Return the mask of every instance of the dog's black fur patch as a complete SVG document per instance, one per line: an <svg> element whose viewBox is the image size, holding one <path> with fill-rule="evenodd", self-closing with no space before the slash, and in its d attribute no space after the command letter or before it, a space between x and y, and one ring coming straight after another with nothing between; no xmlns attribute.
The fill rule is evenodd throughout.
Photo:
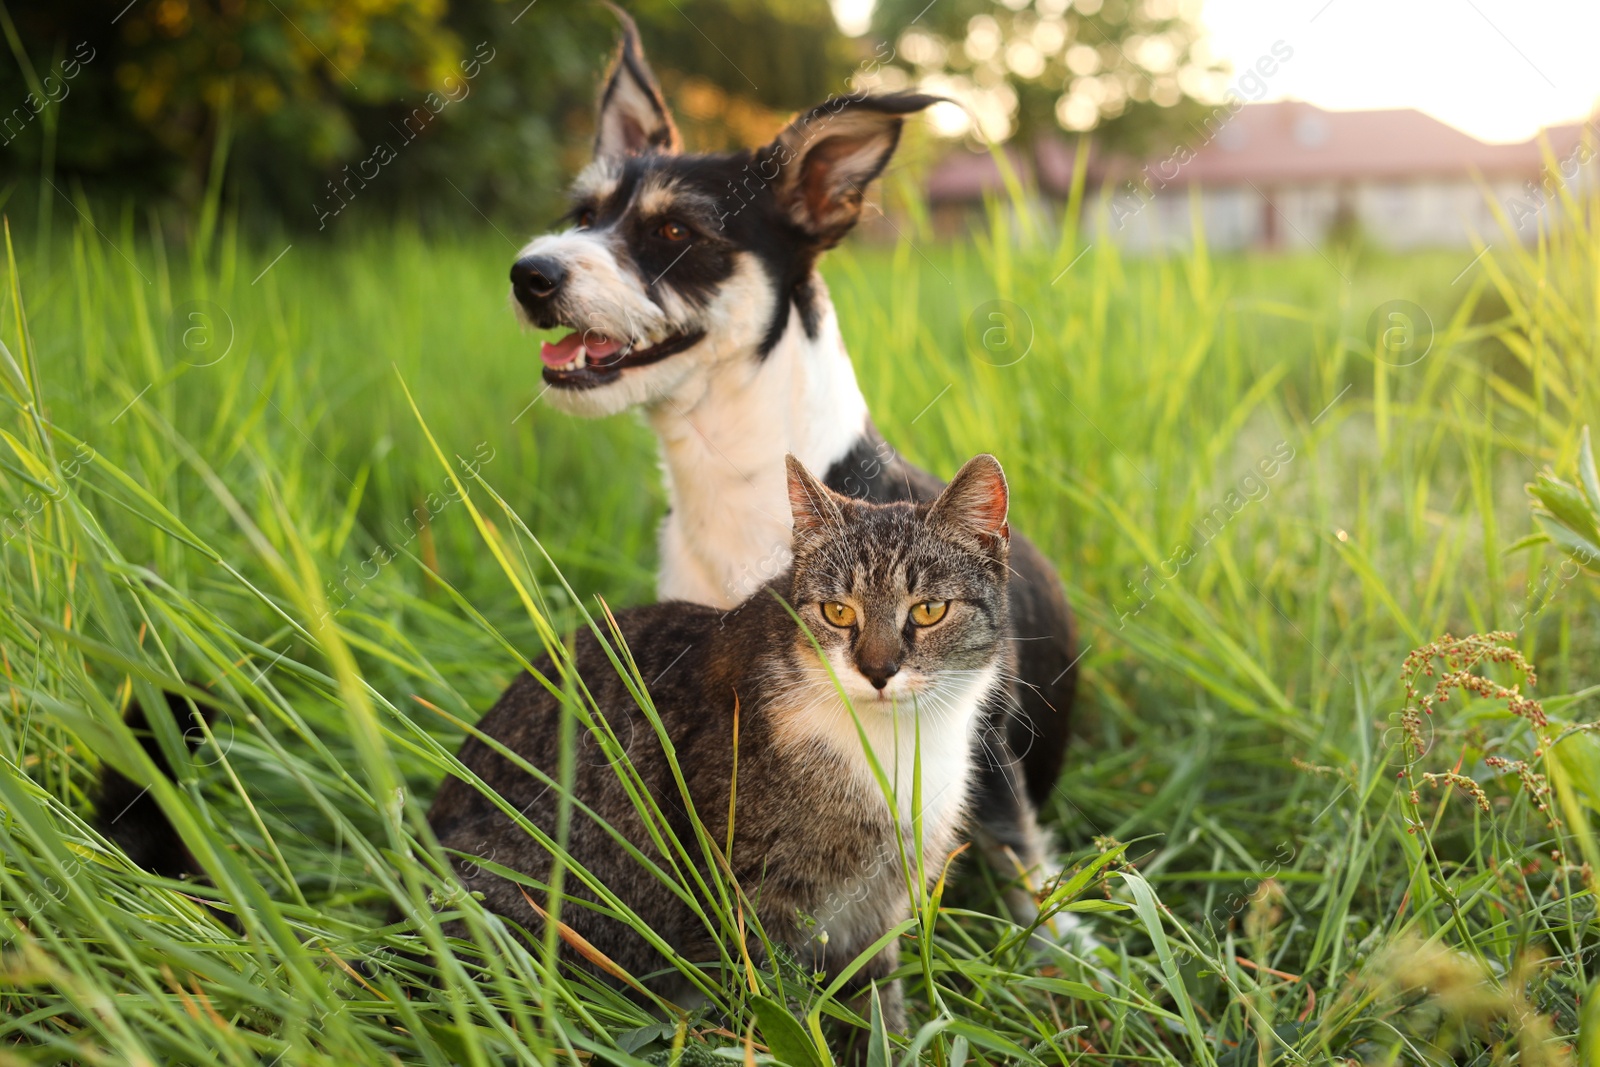
<svg viewBox="0 0 1600 1067"><path fill-rule="evenodd" d="M146 785L142 787L106 763L95 800L96 826L104 836L118 845L135 865L168 878L200 878L204 873ZM165 776L173 778L173 771L166 756L150 728L147 713L140 703L134 700L125 713L124 722L139 738L142 748ZM166 699L176 722L181 725L192 722L191 706L177 693L167 692ZM192 753L204 740L203 731L193 727L185 729L184 741ZM201 717L209 724L215 717L215 708L197 702Z"/></svg>
<svg viewBox="0 0 1600 1067"><path fill-rule="evenodd" d="M659 300L660 289L666 287L694 308L704 309L733 273L737 251L754 254L769 276L775 298L758 354L765 358L787 329L791 306L799 314L807 336L815 338L820 313L809 278L822 248L784 215L769 189L758 190L747 202L736 191L759 159L749 150L715 155L673 156L650 154L624 160L616 188L601 203L579 201L573 212L575 217L592 210L595 219L587 229L613 230L623 238L630 262L652 299ZM634 202L647 177L670 182L682 192L669 209L642 216ZM693 235L686 247L657 236L658 228L669 220L688 227Z"/></svg>

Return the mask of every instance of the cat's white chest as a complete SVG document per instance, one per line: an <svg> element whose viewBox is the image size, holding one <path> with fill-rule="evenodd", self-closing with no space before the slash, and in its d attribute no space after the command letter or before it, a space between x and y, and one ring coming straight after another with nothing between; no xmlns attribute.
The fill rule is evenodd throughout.
<svg viewBox="0 0 1600 1067"><path fill-rule="evenodd" d="M903 698L887 708L871 698L855 700L853 709L837 694L782 715L784 736L790 745L823 747L843 762L865 806L892 806L908 856L914 859L919 827L926 876L934 877L959 838L976 770L974 747L985 699L998 682L998 670L993 666L947 683L937 698L918 702Z"/></svg>
<svg viewBox="0 0 1600 1067"><path fill-rule="evenodd" d="M971 725L977 714L962 715L963 722L939 724L939 729L929 729L916 713L894 716L871 712L862 718L862 731L840 739L841 749L855 742L856 775L865 783L870 782L870 792L877 803L885 803L881 783L877 782L859 734L864 732L881 771L891 787L896 815L909 852L912 847L914 827L921 826L924 853L940 863L959 827L973 771Z"/></svg>
<svg viewBox="0 0 1600 1067"><path fill-rule="evenodd" d="M959 684L959 692L941 694L937 706L880 708L869 699L857 703L855 716L841 698L822 701L788 719L791 743L824 748L846 765L854 791L865 808L890 806L900 833L879 842L861 868L830 892L814 914L813 950L847 960L910 912L906 872L915 884L919 853L923 883L936 880L961 836L968 798L975 776L974 744L984 699L996 682L997 672L993 668Z"/></svg>

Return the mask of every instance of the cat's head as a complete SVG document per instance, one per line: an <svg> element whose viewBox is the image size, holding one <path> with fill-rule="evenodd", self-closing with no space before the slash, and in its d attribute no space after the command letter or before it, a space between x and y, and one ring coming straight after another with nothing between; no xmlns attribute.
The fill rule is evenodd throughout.
<svg viewBox="0 0 1600 1067"><path fill-rule="evenodd" d="M946 695L965 688L1000 661L1006 614L1008 488L999 462L988 454L970 459L935 502L872 504L831 492L791 455L788 459L788 488L794 520L792 602L856 708L895 702L908 707L916 696L935 706ZM800 634L795 651L801 662L817 662L811 641Z"/></svg>

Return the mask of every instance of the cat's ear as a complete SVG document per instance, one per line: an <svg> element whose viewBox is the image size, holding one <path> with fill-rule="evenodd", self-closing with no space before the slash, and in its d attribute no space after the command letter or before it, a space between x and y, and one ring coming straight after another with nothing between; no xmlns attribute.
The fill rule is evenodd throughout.
<svg viewBox="0 0 1600 1067"><path fill-rule="evenodd" d="M788 493L792 511L795 539L799 540L839 530L843 524L843 515L832 492L809 472L792 453L786 456Z"/></svg>
<svg viewBox="0 0 1600 1067"><path fill-rule="evenodd" d="M825 247L837 242L853 227L861 215L865 187L883 171L899 142L904 117L943 100L939 97L910 91L876 96L837 96L797 117L762 154L763 168L777 166L773 179L778 202L792 220Z"/></svg>
<svg viewBox="0 0 1600 1067"><path fill-rule="evenodd" d="M987 543L994 539L1005 542L1009 535L1007 517L1009 498L1008 486L1001 465L992 455L980 454L967 462L930 507L927 520L931 526L975 535Z"/></svg>
<svg viewBox="0 0 1600 1067"><path fill-rule="evenodd" d="M595 155L596 159L619 159L648 153L677 154L681 149L681 140L643 51L636 25L628 14L615 5L607 4L621 22L623 31L618 50L599 100Z"/></svg>

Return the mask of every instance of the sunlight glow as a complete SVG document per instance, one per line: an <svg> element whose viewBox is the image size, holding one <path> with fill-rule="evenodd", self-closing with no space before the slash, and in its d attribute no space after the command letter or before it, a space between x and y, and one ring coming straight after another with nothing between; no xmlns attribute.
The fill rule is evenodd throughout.
<svg viewBox="0 0 1600 1067"><path fill-rule="evenodd" d="M846 36L855 37L866 33L870 27L876 0L830 0L835 22Z"/></svg>
<svg viewBox="0 0 1600 1067"><path fill-rule="evenodd" d="M1291 46L1295 56L1270 79L1261 99L1299 99L1330 110L1417 108L1483 140L1495 142L1524 141L1544 126L1580 120L1591 114L1600 98L1600 64L1594 59L1594 43L1600 39L1600 4L1592 0L1548 0L1534 5L1521 0L1283 0L1206 0L1200 18L1210 35L1210 50L1242 73L1279 40Z"/></svg>

